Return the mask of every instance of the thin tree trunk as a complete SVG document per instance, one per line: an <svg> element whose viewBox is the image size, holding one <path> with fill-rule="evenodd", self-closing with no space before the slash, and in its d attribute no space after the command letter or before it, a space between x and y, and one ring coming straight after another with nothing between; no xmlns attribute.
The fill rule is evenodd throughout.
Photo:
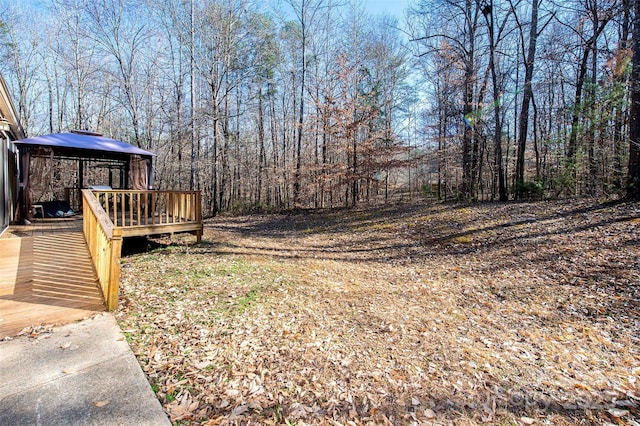
<svg viewBox="0 0 640 426"><path fill-rule="evenodd" d="M195 123L195 61L194 57L195 39L195 21L194 0L191 0L190 17L191 28L190 29L190 108L190 131L191 137L190 142L191 146L190 169L190 182L189 186L191 191L195 189L196 175L196 158Z"/></svg>
<svg viewBox="0 0 640 426"><path fill-rule="evenodd" d="M640 35L638 30L640 29L640 1L635 0L635 8L633 38L633 46L632 69L630 91L631 89L631 100L629 126L629 136L630 150L628 168L627 195L628 197L636 200L640 199Z"/></svg>
<svg viewBox="0 0 640 426"><path fill-rule="evenodd" d="M491 1L488 12L484 17L488 20L490 43L490 56L489 60L493 86L494 110L494 118L495 122L494 133L495 155L495 166L497 169L499 201L508 201L506 189L502 150L502 127L500 101L500 87L497 80L497 74L495 60L495 54L496 44L495 36L494 15L492 11L493 7L493 1Z"/></svg>
<svg viewBox="0 0 640 426"><path fill-rule="evenodd" d="M294 183L294 203L295 207L298 207L300 200L301 158L301 152L303 132L304 116L305 98L304 94L305 90L306 64L306 7L305 0L302 0L301 11L301 31L302 41L301 39L302 49L301 79L300 86L300 99L296 147L296 163Z"/></svg>
<svg viewBox="0 0 640 426"><path fill-rule="evenodd" d="M571 123L571 131L567 149L567 162L568 172L573 173L575 166L575 156L577 152L577 139L581 114L582 94L586 78L588 63L589 53L595 49L599 36L605 28L611 17L609 17L599 22L594 22L594 33L585 43L583 52L578 71L576 83L576 90L574 100L574 108ZM593 19L597 19L597 15Z"/></svg>
<svg viewBox="0 0 640 426"><path fill-rule="evenodd" d="M525 180L524 174L525 168L525 156L529 117L529 107L533 93L532 84L538 33L537 27L538 21L538 12L539 0L532 0L531 22L530 25L528 50L525 65L525 78L522 103L518 126L518 135L516 165L516 195L519 199Z"/></svg>
<svg viewBox="0 0 640 426"><path fill-rule="evenodd" d="M613 136L613 185L615 189L623 189L623 153L625 116L624 97L623 93L615 101L614 135ZM632 3L631 0L623 0L623 19L621 25L622 32L618 48L618 52L617 61L623 61L627 54L630 24ZM614 78L614 84L620 87L626 84L626 77L624 72L620 71L615 73Z"/></svg>
<svg viewBox="0 0 640 426"><path fill-rule="evenodd" d="M265 150L265 143L264 120L263 103L262 82L259 83L258 100L258 129L259 151L258 172L257 177L256 200L258 204L262 202L262 196L263 174L266 165Z"/></svg>

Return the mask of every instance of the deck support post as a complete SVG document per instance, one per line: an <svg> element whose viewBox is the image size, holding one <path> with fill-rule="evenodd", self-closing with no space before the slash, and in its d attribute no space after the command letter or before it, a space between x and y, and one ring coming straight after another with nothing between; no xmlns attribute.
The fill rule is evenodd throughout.
<svg viewBox="0 0 640 426"><path fill-rule="evenodd" d="M111 311L118 309L119 295L119 289L120 275L121 271L120 266L121 252L123 239L121 229L115 228L112 235L111 244L109 281L108 288L107 301L106 299L107 310Z"/></svg>

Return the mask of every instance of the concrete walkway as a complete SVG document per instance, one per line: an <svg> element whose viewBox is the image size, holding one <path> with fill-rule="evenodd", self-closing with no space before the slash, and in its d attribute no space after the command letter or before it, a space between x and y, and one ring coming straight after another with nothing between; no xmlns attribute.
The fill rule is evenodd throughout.
<svg viewBox="0 0 640 426"><path fill-rule="evenodd" d="M104 313L92 319L55 328L53 333L36 338L22 337L0 343L0 425L141 425L158 426L170 424L112 314Z"/></svg>

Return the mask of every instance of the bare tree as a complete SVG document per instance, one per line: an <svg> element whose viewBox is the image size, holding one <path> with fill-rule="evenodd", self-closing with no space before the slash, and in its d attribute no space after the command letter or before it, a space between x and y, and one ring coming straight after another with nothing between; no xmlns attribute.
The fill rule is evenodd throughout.
<svg viewBox="0 0 640 426"><path fill-rule="evenodd" d="M580 128L580 120L582 116L580 108L583 102L583 92L587 76L589 55L596 55L597 41L614 15L614 7L612 6L601 8L597 0L585 0L585 12L590 18L590 32L587 33L588 29L582 24L578 28L584 30L577 33L582 41L581 51L577 72L574 100L574 109L572 114L571 127L571 132L567 145L567 173L574 174L576 165L575 158L578 147L577 146L578 133Z"/></svg>
<svg viewBox="0 0 640 426"><path fill-rule="evenodd" d="M114 68L108 70L111 83L120 89L122 96L116 97L116 101L120 103L129 116L131 138L134 143L144 148L150 148L150 142L149 135L143 135L140 119L142 98L143 77L141 73L141 66L143 59L143 52L150 39L150 33L145 22L136 18L140 12L138 4L128 3L121 0L102 0L83 4L93 31L87 33L103 51L105 55L114 61Z"/></svg>
<svg viewBox="0 0 640 426"><path fill-rule="evenodd" d="M640 1L636 0L634 4L634 26L632 42L633 46L632 71L630 84L631 90L631 102L629 122L629 159L628 168L627 197L634 199L640 199L640 34L637 29L640 29Z"/></svg>
<svg viewBox="0 0 640 426"><path fill-rule="evenodd" d="M517 197L522 197L525 181L525 160L526 144L529 130L530 112L530 107L533 96L533 79L536 55L536 51L538 38L551 19L538 30L539 7L542 0L532 0L531 5L531 12L529 24L528 45L526 55L524 49L525 44L524 29L523 25L519 20L513 2L510 2L520 33L523 59L525 71L525 78L522 91L523 92L518 124L516 164L515 169L515 188Z"/></svg>
<svg viewBox="0 0 640 426"><path fill-rule="evenodd" d="M508 11L496 32L495 16L497 11L494 4L493 0L490 0L482 6L482 12L486 20L489 34L489 68L491 73L493 93L494 117L494 126L495 166L497 170L499 197L500 201L507 201L508 198L503 160L502 145L502 134L503 130L501 105L502 79L499 80L496 61L496 49L512 10Z"/></svg>

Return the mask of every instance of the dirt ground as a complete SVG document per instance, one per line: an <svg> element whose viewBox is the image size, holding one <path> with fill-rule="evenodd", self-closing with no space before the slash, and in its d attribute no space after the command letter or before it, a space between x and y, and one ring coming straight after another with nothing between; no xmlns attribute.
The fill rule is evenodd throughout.
<svg viewBox="0 0 640 426"><path fill-rule="evenodd" d="M195 244L192 236L152 241L150 249L123 257L121 310L116 315L156 394L175 424L400 425L418 424L591 425L640 425L640 203L563 200L546 202L464 205L414 203L359 210L338 210L290 214L215 218L207 221L203 244Z"/></svg>

